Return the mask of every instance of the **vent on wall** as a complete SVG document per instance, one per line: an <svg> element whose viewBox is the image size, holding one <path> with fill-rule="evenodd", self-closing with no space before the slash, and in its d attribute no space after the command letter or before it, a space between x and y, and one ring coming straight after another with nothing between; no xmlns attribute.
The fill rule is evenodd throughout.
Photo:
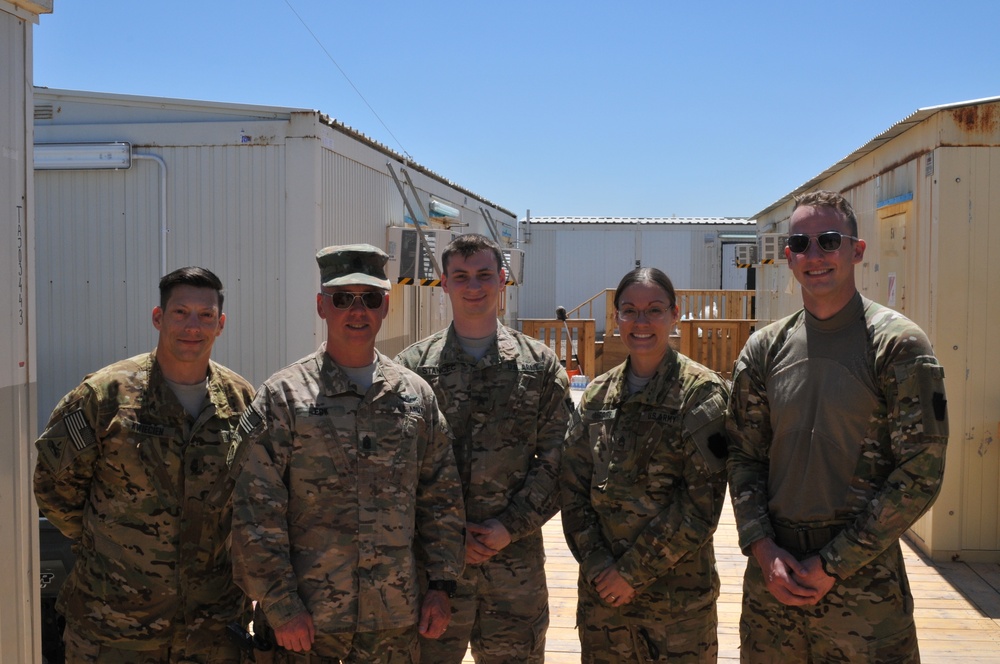
<svg viewBox="0 0 1000 664"><path fill-rule="evenodd" d="M760 235L760 248L759 255L761 264L765 264L786 263L784 251L788 235L779 233L766 233Z"/></svg>
<svg viewBox="0 0 1000 664"><path fill-rule="evenodd" d="M747 268L753 266L757 261L757 245L753 244L741 244L736 246L735 263L737 268Z"/></svg>
<svg viewBox="0 0 1000 664"><path fill-rule="evenodd" d="M53 106L50 104L38 104L34 106L34 120L51 120L54 116Z"/></svg>

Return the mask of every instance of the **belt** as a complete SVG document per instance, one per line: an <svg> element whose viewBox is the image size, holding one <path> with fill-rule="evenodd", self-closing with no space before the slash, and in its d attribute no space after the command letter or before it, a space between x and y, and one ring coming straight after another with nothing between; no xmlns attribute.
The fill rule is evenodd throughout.
<svg viewBox="0 0 1000 664"><path fill-rule="evenodd" d="M790 527L772 523L776 543L783 548L801 553L817 552L838 535L846 526L842 525L832 525L816 527L802 526Z"/></svg>

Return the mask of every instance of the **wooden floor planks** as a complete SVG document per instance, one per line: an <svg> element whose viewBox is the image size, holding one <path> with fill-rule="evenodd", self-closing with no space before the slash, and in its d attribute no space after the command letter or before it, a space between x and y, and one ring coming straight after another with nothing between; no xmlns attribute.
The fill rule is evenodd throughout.
<svg viewBox="0 0 1000 664"><path fill-rule="evenodd" d="M988 563L930 563L904 541L904 554L915 602L915 613L922 658L924 664L997 664L1000 660L1000 565ZM580 658L575 622L577 566L565 543L558 514L544 528L547 556L546 571L550 597L551 624L547 635L546 660L548 664L579 664ZM738 629L742 592L742 580L745 558L738 548L735 521L728 499L715 539L715 550L723 589L718 604L719 621L720 662L731 664L739 661L739 640ZM471 654L467 654L465 662L473 662Z"/></svg>

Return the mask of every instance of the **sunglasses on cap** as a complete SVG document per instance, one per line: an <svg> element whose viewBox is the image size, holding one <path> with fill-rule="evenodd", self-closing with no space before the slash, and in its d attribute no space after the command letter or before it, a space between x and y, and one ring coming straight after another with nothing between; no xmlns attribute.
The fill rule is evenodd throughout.
<svg viewBox="0 0 1000 664"><path fill-rule="evenodd" d="M377 309L382 306L384 299L384 293L380 291L368 291L363 293L341 292L332 292L334 293L321 292L322 295L330 298L334 307L338 309L347 309L351 308L356 300L360 299L365 308L372 310Z"/></svg>
<svg viewBox="0 0 1000 664"><path fill-rule="evenodd" d="M808 249L812 238L815 238L818 245L824 252L835 252L840 248L844 238L856 241L860 238L842 234L836 231L827 231L816 235L798 234L790 235L787 239L787 245L792 253L799 254L806 252Z"/></svg>

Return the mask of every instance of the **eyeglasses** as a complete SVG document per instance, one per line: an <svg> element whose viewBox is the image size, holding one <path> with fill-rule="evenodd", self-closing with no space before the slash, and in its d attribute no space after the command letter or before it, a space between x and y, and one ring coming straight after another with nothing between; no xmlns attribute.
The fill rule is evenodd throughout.
<svg viewBox="0 0 1000 664"><path fill-rule="evenodd" d="M836 231L827 231L816 235L798 234L790 235L787 239L787 245L792 253L799 254L806 252L808 249L812 238L816 238L818 246L825 252L831 253L838 251L844 238L856 241L860 238L842 234Z"/></svg>
<svg viewBox="0 0 1000 664"><path fill-rule="evenodd" d="M356 300L360 299L365 308L372 310L380 308L384 300L384 293L379 291L369 291L361 293L341 292L332 292L334 293L321 292L321 295L329 297L334 307L342 310L351 308Z"/></svg>
<svg viewBox="0 0 1000 664"><path fill-rule="evenodd" d="M641 311L634 307L627 306L618 310L617 315L619 319L625 322L635 322L642 314L649 322L658 322L662 320L667 316L669 309L656 306Z"/></svg>

